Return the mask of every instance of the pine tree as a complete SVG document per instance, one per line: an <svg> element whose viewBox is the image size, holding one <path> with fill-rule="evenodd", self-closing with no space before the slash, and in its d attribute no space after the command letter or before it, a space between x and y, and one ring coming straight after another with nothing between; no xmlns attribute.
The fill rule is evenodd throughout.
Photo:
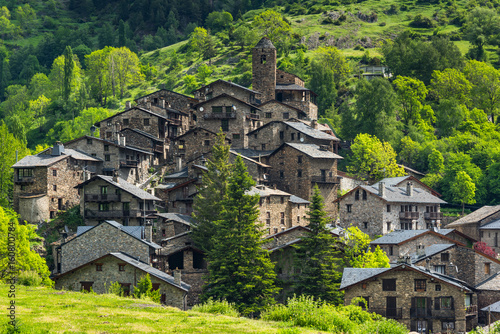
<svg viewBox="0 0 500 334"><path fill-rule="evenodd" d="M238 156L233 166L226 197L222 202L222 210L221 214L222 220L218 222L218 228L213 237L214 241L214 249L208 253L209 271L209 276L202 298L205 300L211 297L215 299L223 299L235 304L241 313L247 315L258 313L274 301L273 296L278 290L274 284L276 276L273 264L270 259L268 251L262 248L262 232L256 223L259 213L256 206L259 200L259 195L247 195L248 190L256 184L248 173L242 158Z"/></svg>
<svg viewBox="0 0 500 334"><path fill-rule="evenodd" d="M64 53L64 71L63 94L63 99L67 102L71 93L71 87L73 76L74 67L75 67L72 49L71 48L70 46L67 46Z"/></svg>
<svg viewBox="0 0 500 334"><path fill-rule="evenodd" d="M192 226L192 239L199 248L207 253L213 249L213 242L212 237L215 233L217 229L217 221L221 220L222 204L226 197L229 175L230 177L229 146L225 142L225 135L221 130L217 136L215 144L212 149L212 154L211 158L207 160L207 172L203 175L201 187L198 190L198 195L194 200L194 211L193 216L196 222Z"/></svg>
<svg viewBox="0 0 500 334"><path fill-rule="evenodd" d="M121 47L126 46L126 41L125 28L125 24L123 20L120 20L119 23L119 27L118 42L118 46Z"/></svg>
<svg viewBox="0 0 500 334"><path fill-rule="evenodd" d="M309 295L335 304L339 304L343 302L342 293L338 291L341 278L341 273L337 270L341 261L340 253L337 249L336 245L336 241L326 226L328 219L324 207L323 199L320 193L319 188L315 185L308 214L310 232L307 233L295 247L296 251L295 265L301 272L297 274L294 289L297 294Z"/></svg>

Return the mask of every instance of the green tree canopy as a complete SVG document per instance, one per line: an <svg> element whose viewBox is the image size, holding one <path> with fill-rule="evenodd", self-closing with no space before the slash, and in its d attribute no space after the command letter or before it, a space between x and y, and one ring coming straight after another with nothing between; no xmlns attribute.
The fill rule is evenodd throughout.
<svg viewBox="0 0 500 334"><path fill-rule="evenodd" d="M456 175L455 179L451 185L451 189L453 193L453 199L461 203L462 205L462 214L464 214L464 204L473 204L476 202L475 197L476 186L475 185L471 178L467 173L463 171L459 171Z"/></svg>

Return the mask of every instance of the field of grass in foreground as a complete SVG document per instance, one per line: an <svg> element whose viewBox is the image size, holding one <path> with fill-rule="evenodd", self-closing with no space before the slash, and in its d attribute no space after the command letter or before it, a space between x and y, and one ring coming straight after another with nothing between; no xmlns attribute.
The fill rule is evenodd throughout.
<svg viewBox="0 0 500 334"><path fill-rule="evenodd" d="M120 297L113 295L98 295L56 290L46 288L17 286L16 301L16 316L21 322L22 333L150 333L275 333L279 334L296 333L322 333L317 330L310 330L302 328L294 328L286 323L271 322L207 314L190 311L186 312L173 308L161 306L148 301ZM0 303L2 311L2 326L6 323L7 307L9 303L7 286L2 284L0 288Z"/></svg>

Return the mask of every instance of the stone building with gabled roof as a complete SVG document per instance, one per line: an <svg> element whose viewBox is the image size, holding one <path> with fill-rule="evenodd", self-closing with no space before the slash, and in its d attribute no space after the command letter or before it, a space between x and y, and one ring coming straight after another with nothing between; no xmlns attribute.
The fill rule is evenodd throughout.
<svg viewBox="0 0 500 334"><path fill-rule="evenodd" d="M308 120L308 114L302 110L292 106L276 100L270 100L266 102L259 105L259 108L263 111L264 117L262 120L264 124L274 121L289 121L293 119Z"/></svg>
<svg viewBox="0 0 500 334"><path fill-rule="evenodd" d="M193 92L195 99L202 101L206 101L220 95L225 94L233 96L238 99L247 103L257 105L258 103L260 93L251 89L242 86L232 82L220 79L218 79L194 91Z"/></svg>
<svg viewBox="0 0 500 334"><path fill-rule="evenodd" d="M84 219L87 225L95 225L107 219L113 219L126 226L137 226L144 225L147 218L157 213L156 208L156 202L161 202L161 199L135 186L116 176L110 176L98 175L78 185L76 188L80 189L80 212Z"/></svg>
<svg viewBox="0 0 500 334"><path fill-rule="evenodd" d="M384 235L398 229L409 230L419 230L440 227L442 215L440 211L440 205L447 203L425 190L413 187L413 182L408 182L405 188L399 187L386 186L384 182L379 182L377 187L372 186L360 185L336 200L339 204L340 225L344 228L355 226L371 236Z"/></svg>
<svg viewBox="0 0 500 334"><path fill-rule="evenodd" d="M102 171L103 165L102 160L77 150L66 148L58 141L54 147L35 155L25 157L14 164L14 178L13 201L14 210L20 214L20 219L36 224L54 218L58 210L65 210L79 204L80 200L79 192L73 188L91 175Z"/></svg>
<svg viewBox="0 0 500 334"><path fill-rule="evenodd" d="M477 323L477 297L473 287L458 279L407 263L402 263L389 268L344 268L340 290L345 292L344 301L348 306L354 298L361 297L365 298L367 310L395 320L406 325L410 330L425 333L445 332L452 333L463 333L475 327Z"/></svg>
<svg viewBox="0 0 500 334"><path fill-rule="evenodd" d="M168 274L150 266L149 264L124 252L111 252L107 254L86 263L78 267L54 277L56 289L63 289L77 291L92 291L99 294L108 293L109 286L114 282L118 282L121 286L125 295L130 295L142 277L149 274L154 290L159 290L160 294L160 301L164 304L186 310L187 306L187 295L191 287L190 285L182 281L179 273L174 273L174 277Z"/></svg>
<svg viewBox="0 0 500 334"><path fill-rule="evenodd" d="M386 187L406 187L408 182L412 182L414 188L418 188L428 192L437 197L441 197L441 195L436 191L422 182L418 179L411 175L405 175L407 176L395 177L385 178L376 183L371 186L378 187L379 183L382 182L384 183Z"/></svg>

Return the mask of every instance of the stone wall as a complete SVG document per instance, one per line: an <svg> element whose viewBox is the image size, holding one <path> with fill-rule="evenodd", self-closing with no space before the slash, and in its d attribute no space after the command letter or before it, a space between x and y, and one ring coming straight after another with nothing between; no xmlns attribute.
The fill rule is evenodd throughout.
<svg viewBox="0 0 500 334"><path fill-rule="evenodd" d="M166 131L166 121L162 118L153 115L138 108L131 108L108 119L100 122L100 138L109 140L113 140L116 135L115 133L120 131L125 128L133 128L141 130L161 139L165 138L167 136Z"/></svg>
<svg viewBox="0 0 500 334"><path fill-rule="evenodd" d="M160 219L156 224L156 230L153 234L153 241L158 244L161 244L161 241L166 238L172 237L179 234L186 232L190 230L189 226L185 224L171 220L168 220L164 218L160 218Z"/></svg>
<svg viewBox="0 0 500 334"><path fill-rule="evenodd" d="M304 81L297 76L295 75L278 69L276 72L276 80L277 84L296 84L300 86L305 87Z"/></svg>
<svg viewBox="0 0 500 334"><path fill-rule="evenodd" d="M265 197L261 197L259 203L259 210L260 214L257 222L262 225L264 230L270 235L275 234L294 226L305 226L309 223L306 217L306 213L308 204L297 204L289 202L290 196L284 196L273 195Z"/></svg>
<svg viewBox="0 0 500 334"><path fill-rule="evenodd" d="M91 262L75 271L56 279L55 288L76 291L82 290L82 282L93 282L92 289L95 293L102 294L107 292L111 284L115 282L129 285L131 293L139 280L147 273L142 270L137 268L111 255L109 255L99 260L99 264L102 265L102 271L97 271L95 263ZM152 275L149 275L153 284L159 284L159 288L160 292L164 297L166 305L175 307L185 310L185 298L186 292ZM119 265L124 265L124 271L119 271Z"/></svg>
<svg viewBox="0 0 500 334"><path fill-rule="evenodd" d="M136 257L145 262L149 262L150 256L150 248L147 244L128 234L106 223L103 223L98 226L71 240L61 246L61 273L64 273L107 254L113 252L123 252L128 254L129 256Z"/></svg>
<svg viewBox="0 0 500 334"><path fill-rule="evenodd" d="M140 98L136 99L137 105L143 107L147 107L147 103L151 103L151 106L161 106L161 100L165 100L165 106L189 114L193 107L198 101L190 97L177 93L167 90L163 89L158 91Z"/></svg>
<svg viewBox="0 0 500 334"><path fill-rule="evenodd" d="M41 194L43 195L21 196L18 197L19 208L18 212L22 220L31 223L37 224L44 221L48 221L50 219L49 200L48 196Z"/></svg>
<svg viewBox="0 0 500 334"><path fill-rule="evenodd" d="M256 91L262 94L261 97L261 103L276 99L275 98L276 76L276 48L252 48L252 88Z"/></svg>
<svg viewBox="0 0 500 334"><path fill-rule="evenodd" d="M172 160L180 156L183 160L183 165L203 155L207 158L205 155L209 154L216 140L216 132L212 132L201 128L196 128L190 132L170 142L170 155ZM229 144L229 139L226 139L226 143Z"/></svg>
<svg viewBox="0 0 500 334"><path fill-rule="evenodd" d="M411 299L414 297L419 297L428 298L426 304L430 303L434 317L426 320L432 321L433 332L441 332L441 320L455 319L455 333L464 333L466 329L465 304L464 300L465 294L458 288L445 283L432 280L423 274L407 269L404 270L394 270L384 274L380 275L375 279L356 285L345 290L345 305L351 304L351 300L356 297L364 297L369 296L369 305L370 311L380 310L385 312L386 306L386 297L396 297L396 308L401 310L402 319L397 319L397 321L404 324L410 329L412 320L418 319L410 317ZM435 310L435 297L453 297L454 303L454 310L450 310L450 317L443 314L445 310ZM396 279L396 291L383 291L382 286L383 279ZM415 279L426 279L426 291L420 292L415 291ZM440 291L436 291L436 285L440 285ZM473 300L473 304L477 301L474 295Z"/></svg>
<svg viewBox="0 0 500 334"><path fill-rule="evenodd" d="M285 104L279 102L275 100L272 100L258 107L263 111L264 118L262 118L263 124L266 124L273 121L287 121L292 118L301 119L307 119L307 114L297 109Z"/></svg>
<svg viewBox="0 0 500 334"><path fill-rule="evenodd" d="M202 101L208 100L214 97L218 96L222 94L226 94L248 103L255 103L255 94L247 90L235 86L223 81L216 81L201 88L194 92L194 97L199 100Z"/></svg>
<svg viewBox="0 0 500 334"><path fill-rule="evenodd" d="M484 242L489 246L498 254L500 251L500 229L489 229L487 230L480 230L480 238L482 242Z"/></svg>

